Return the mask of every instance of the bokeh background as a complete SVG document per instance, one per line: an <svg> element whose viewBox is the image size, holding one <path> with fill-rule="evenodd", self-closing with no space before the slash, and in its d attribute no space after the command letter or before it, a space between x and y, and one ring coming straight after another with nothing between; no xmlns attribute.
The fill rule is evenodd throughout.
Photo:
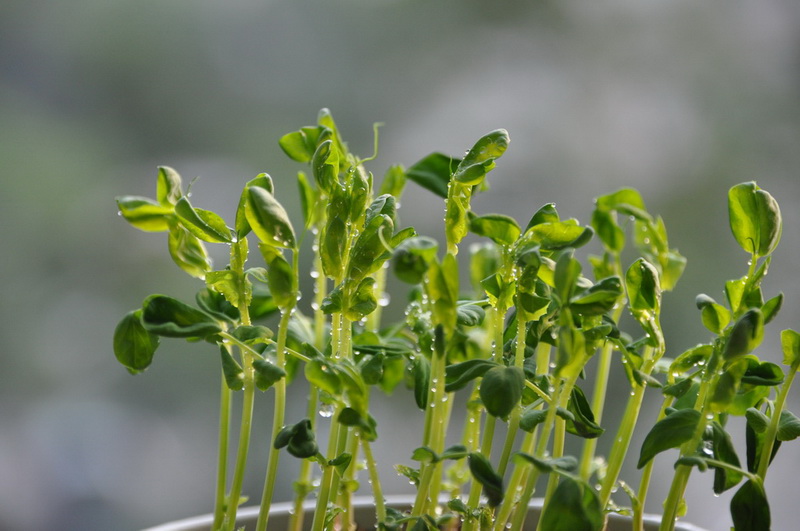
<svg viewBox="0 0 800 531"><path fill-rule="evenodd" d="M779 330L800 325L800 179L800 4L792 0L611 0L607 1L359 0L228 0L131 0L10 1L0 2L0 226L2 230L0 339L0 530L131 530L210 510L216 441L218 370L216 353L165 340L152 370L133 378L113 359L110 336L118 319L151 292L191 298L198 286L169 261L164 237L137 232L117 216L114 195L153 195L157 164L172 165L188 180L196 177L192 203L231 218L242 183L265 170L274 177L279 196L296 213L294 174L300 167L283 156L276 142L282 134L314 122L318 109L329 106L355 153L372 152L372 122L382 121L380 155L369 167L379 178L391 163L411 164L433 150L460 155L481 135L500 126L509 130L513 143L490 177L492 190L474 201L477 212L501 211L523 222L543 203L555 201L561 214L588 222L593 198L625 185L640 189L651 211L663 214L673 244L690 262L679 288L664 297L665 328L671 356L708 338L693 302L700 291L720 299L724 280L743 275L747 259L727 231L726 190L735 183L754 179L781 202L785 232L764 287L768 295L783 291L787 301L758 353L779 362ZM766 482L776 529L794 529L800 445L787 443ZM693 473L688 519L715 531L729 528L728 496L711 496L712 475ZM384 420L376 452L390 463L409 461L391 442L410 436L415 412L397 411L399 400L377 401L375 414L402 414L403 422ZM400 215L421 232L439 237L442 201L410 185ZM268 395L259 398L253 461L265 458L270 406ZM411 487L386 468L387 491L409 492ZM260 496L261 472L258 466L246 486L252 498ZM658 512L665 492L653 489L648 510ZM287 459L282 487L287 497L291 489ZM669 459L662 459L661 478L670 474ZM303 415L299 399L288 417ZM793 390L791 403L798 410L800 390Z"/></svg>

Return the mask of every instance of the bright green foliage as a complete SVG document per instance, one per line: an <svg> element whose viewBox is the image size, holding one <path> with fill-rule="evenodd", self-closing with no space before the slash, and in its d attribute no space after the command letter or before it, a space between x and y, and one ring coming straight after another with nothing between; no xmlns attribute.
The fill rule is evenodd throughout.
<svg viewBox="0 0 800 531"><path fill-rule="evenodd" d="M728 195L728 204L731 230L736 240L744 250L758 257L770 255L779 242L782 230L782 220L780 211L777 201L767 192L758 187L754 181L737 185L730 189Z"/></svg>
<svg viewBox="0 0 800 531"><path fill-rule="evenodd" d="M242 422L235 457L220 453L214 531L233 531L242 490L258 390L269 392L273 403L271 437L254 445L270 449L261 512L268 512L282 449L305 462L296 484L296 506L314 492L318 505L311 529L351 525L346 498L359 488L358 463L364 462L376 495L376 512L380 529L429 530L460 524L462 531L519 529L540 474L550 475L541 527L549 531L602 530L606 513L620 510L613 495L636 428L647 431L636 464L643 469L667 450L677 450L674 484L665 503L665 523L677 519L690 471L713 469L715 494L739 486L730 506L736 529L768 529L770 516L763 484L767 468L782 444L800 437L800 420L785 408L788 391L800 363L800 334L788 329L781 334L784 367L756 355L768 327L785 302L782 294L766 297L762 286L783 226L775 198L751 182L732 187L727 197L734 240L753 256L744 276L724 282L724 301L700 294L695 301L702 323L714 337L668 361L674 339L661 330L662 297L679 279L687 262L669 243L663 218L649 213L639 192L627 187L597 198L589 226L559 214L552 202L538 208L525 226L503 213L481 214L472 209L473 194L488 189L487 176L510 145L508 132L499 128L478 139L462 160L435 151L409 167L390 166L378 184L366 167L376 156L364 159L351 153L328 109L321 110L316 123L281 136L279 145L289 158L306 166L296 176L299 209L287 212L268 173L259 174L242 185L232 226L214 212L193 206L175 169L158 168L155 199L130 195L115 198L121 217L145 232L166 232L170 257L183 271L203 281L194 306L165 295L152 295L121 319L114 332L113 347L117 360L134 375L149 368L162 337L186 339L200 350L215 345L221 378L221 441L232 440L231 417ZM369 405L375 389L415 401L423 427L420 439L406 455L415 463L396 466L419 490L410 514L384 507L379 468L370 448L380 432ZM444 199L444 242L405 227L399 205L408 181ZM301 378L310 390L309 418L286 424L287 387ZM746 468L742 467L726 423L730 416L745 416ZM628 401L619 427L603 418L604 393ZM662 414L648 422L638 419L645 396L663 393ZM390 288L387 264L409 291L386 309ZM205 245L219 244L231 254L229 262L215 268ZM313 249L313 287L305 295L306 247ZM631 387L608 389L608 375L620 370L619 363ZM626 486L636 515L644 505L645 482L638 493ZM596 397L583 394L584 380L597 369ZM579 253L596 236L600 253L584 261ZM316 440L317 422L330 435L323 454ZM468 264L458 257L459 247L471 231ZM565 454L577 437L585 447L581 458ZM444 434L463 433L462 444L446 447ZM434 506L444 492L455 495L444 512ZM241 403L241 415L230 415L230 403ZM610 427L614 445L601 443ZM599 456L596 449L612 446L609 456ZM387 417L380 426L407 420ZM450 424L464 417L464 431ZM464 402L466 416L452 409ZM255 239L259 253L248 253Z"/></svg>

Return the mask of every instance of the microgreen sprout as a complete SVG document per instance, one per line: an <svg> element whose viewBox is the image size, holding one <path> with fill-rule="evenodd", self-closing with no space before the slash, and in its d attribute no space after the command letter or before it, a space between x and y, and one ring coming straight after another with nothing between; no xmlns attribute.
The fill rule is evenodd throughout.
<svg viewBox="0 0 800 531"><path fill-rule="evenodd" d="M244 184L232 225L213 212L192 205L176 170L159 167L155 199L133 196L117 197L120 214L137 229L167 233L169 255L181 269L202 282L193 305L158 293L124 316L114 332L114 353L133 375L148 369L163 338L181 338L220 356L220 417L213 531L234 531L248 466L257 394L273 393L272 427L269 446L257 530L267 529L279 468L287 457L299 461L291 530L304 529L304 502L315 496L311 529L356 529L351 497L359 488L359 463L365 463L380 530L464 529L521 529L533 494L545 497L539 530L601 530L610 511L631 514L633 529L640 529L654 462L665 450L679 450L661 528L671 530L684 508L684 492L693 469L714 471L714 493L738 487L730 506L735 529L768 529L770 520L765 483L767 469L782 443L800 437L800 420L785 409L789 389L800 364L800 333L785 329L780 336L785 368L754 355L783 302L782 294L765 299L761 286L782 232L778 202L753 182L736 185L728 193L730 229L749 259L745 276L724 283L724 303L702 294L694 301L712 340L675 354L662 328L662 298L680 278L687 261L669 244L663 218L650 214L640 194L628 187L597 198L589 225L561 215L551 202L538 208L525 226L505 214L479 214L472 209L472 197L488 189L487 178L510 145L509 133L500 128L480 138L462 159L434 152L407 168L390 166L378 187L365 165L378 155L377 124L373 156L363 159L350 152L328 110L320 111L317 123L284 135L278 143L289 157L307 167L297 174L301 211L289 213L278 199L287 184L262 173ZM415 500L404 512L386 505L380 479L388 468L376 462L373 451L383 425L397 419L372 417L369 400L374 391L408 396L424 427L395 469L417 487ZM409 180L443 199L444 244L401 224L397 207ZM621 421L615 426L605 424L610 373L618 366L630 385ZM287 386L307 382L308 402L304 418L286 418ZM730 415L746 418L746 461L741 462L725 425ZM387 308L389 276L410 287L402 311ZM645 395L664 398L656 419L639 419ZM213 267L206 245L226 245L230 258L224 268ZM624 461L635 459L642 476L623 482L620 477ZM603 254L580 259L581 249L595 238ZM300 264L303 240L313 240L311 264ZM565 454L569 437L583 440L579 456ZM636 429L647 434L638 453L630 447ZM454 412L456 392L467 396L465 412ZM612 438L610 454L599 456L597 441ZM238 434L231 420L233 403L240 403ZM298 287L310 276L314 292L305 297ZM459 444L447 446L446 434L461 435ZM461 253L466 235L478 241ZM624 331L619 322L628 313L633 319ZM581 389L585 380L593 384L591 395ZM537 480L548 477L541 492Z"/></svg>

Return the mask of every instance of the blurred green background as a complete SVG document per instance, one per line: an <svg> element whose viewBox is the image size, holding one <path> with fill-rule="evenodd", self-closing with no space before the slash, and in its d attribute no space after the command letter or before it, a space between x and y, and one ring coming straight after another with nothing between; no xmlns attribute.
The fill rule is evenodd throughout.
<svg viewBox="0 0 800 531"><path fill-rule="evenodd" d="M114 195L153 195L157 164L173 165L187 181L196 177L192 203L231 218L243 183L264 170L274 177L279 198L296 211L294 176L299 167L284 156L276 142L282 134L313 122L320 107L329 107L355 153L372 152L372 122L382 121L380 155L369 167L379 177L391 163L411 164L433 150L460 155L481 135L500 126L511 132L511 146L490 177L492 190L474 201L477 212L504 212L524 222L542 203L556 201L560 214L588 221L593 198L625 185L640 189L651 211L663 214L672 242L690 261L682 283L664 301L669 356L708 339L693 301L699 291L721 299L723 281L743 275L747 258L727 232L726 189L752 179L779 199L784 215L784 234L765 285L766 294L786 293L785 305L758 354L779 362L779 330L800 324L800 176L800 4L792 0L731 1L645 0L578 1L264 0L138 0L8 1L0 3L0 183L3 293L0 308L0 530L133 530L211 509L219 369L213 348L205 356L174 340L163 344L152 370L133 378L113 359L110 336L118 319L151 292L190 298L198 286L169 261L164 236L139 233L117 217ZM777 530L794 528L800 445L788 443L781 451L766 483ZM712 530L728 529L728 496L712 498L710 474L694 474L688 497L689 519ZM423 233L438 236L442 201L411 186L403 200L401 218ZM410 435L405 421L386 419L375 451L389 463L409 462L407 452L389 444ZM254 461L265 458L270 397L263 396L255 426ZM410 492L388 465L384 473L388 491ZM251 499L260 496L261 466L246 486ZM666 492L653 489L648 510L656 513ZM387 400L376 403L376 417L398 408ZM284 466L283 492L290 496L290 467ZM800 391L794 390L790 407L799 410ZM656 475L669 476L668 458ZM289 417L303 415L296 400Z"/></svg>

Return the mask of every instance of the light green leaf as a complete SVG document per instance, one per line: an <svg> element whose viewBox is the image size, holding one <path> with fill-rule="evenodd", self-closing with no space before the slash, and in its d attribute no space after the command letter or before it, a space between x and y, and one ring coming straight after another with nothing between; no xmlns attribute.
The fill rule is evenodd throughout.
<svg viewBox="0 0 800 531"><path fill-rule="evenodd" d="M295 234L287 213L283 207L270 192L260 187L249 187L245 206L246 218L256 236L264 243L278 247L294 249L296 245Z"/></svg>
<svg viewBox="0 0 800 531"><path fill-rule="evenodd" d="M156 198L160 204L167 207L174 206L183 194L181 188L181 179L178 173L173 168L165 166L159 166L157 180L157 189Z"/></svg>
<svg viewBox="0 0 800 531"><path fill-rule="evenodd" d="M782 220L780 211L777 201L767 192L758 187L755 182L747 182L736 185L729 190L728 197L729 220L731 230L736 240L744 250L758 257L767 256L774 250L780 240L782 229Z"/></svg>
<svg viewBox="0 0 800 531"><path fill-rule="evenodd" d="M138 229L149 232L159 232L169 230L169 222L173 215L174 208L171 206L165 206L145 197L131 196L118 196L116 201L119 211L125 220Z"/></svg>
<svg viewBox="0 0 800 531"><path fill-rule="evenodd" d="M499 214L490 214L482 216L470 218L470 231L478 235L490 238L497 244L510 246L520 237L520 228L516 221L511 217Z"/></svg>
<svg viewBox="0 0 800 531"><path fill-rule="evenodd" d="M748 354L758 347L763 340L764 330L763 316L759 309L753 308L743 314L733 326L723 351L723 359L728 361L734 358Z"/></svg>
<svg viewBox="0 0 800 531"><path fill-rule="evenodd" d="M786 329L781 332L781 341L783 353L783 363L791 367L796 368L800 363L800 334L792 329Z"/></svg>
<svg viewBox="0 0 800 531"><path fill-rule="evenodd" d="M641 312L652 312L656 314L660 313L661 295L658 273L656 268L644 259L640 258L630 266L626 274L626 284L629 301L629 305L634 314Z"/></svg>
<svg viewBox="0 0 800 531"><path fill-rule="evenodd" d="M480 139L476 143L467 153L452 175L452 181L467 185L476 185L480 183L488 172L494 167L496 159L503 155L507 148L510 139L507 130L499 129L489 133Z"/></svg>
<svg viewBox="0 0 800 531"><path fill-rule="evenodd" d="M207 272L212 269L211 262L206 250L201 241L182 226L175 224L170 226L168 242L169 250L171 256L173 260L179 267L192 276L198 278L204 278Z"/></svg>

